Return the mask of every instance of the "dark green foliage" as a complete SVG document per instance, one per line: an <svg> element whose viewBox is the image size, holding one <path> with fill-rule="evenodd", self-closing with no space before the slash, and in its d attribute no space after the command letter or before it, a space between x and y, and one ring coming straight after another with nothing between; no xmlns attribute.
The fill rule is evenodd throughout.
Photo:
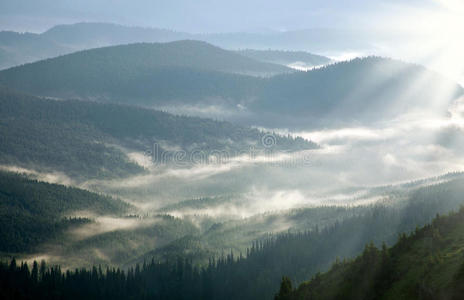
<svg viewBox="0 0 464 300"><path fill-rule="evenodd" d="M0 252L18 252L31 251L42 242L57 237L67 229L90 222L88 219L76 218L68 218L67 214L77 211L89 210L96 214L122 214L130 209L129 205L119 200L85 191L80 189L30 180L23 176L10 173L0 172Z"/></svg>
<svg viewBox="0 0 464 300"><path fill-rule="evenodd" d="M257 149L263 149L262 138L265 134L259 130L206 119L177 116L157 111L134 107L79 101L58 101L36 98L13 92L0 88L0 163L27 167L61 171L73 177L85 179L107 177L118 177L143 172L143 168L129 161L125 154L118 146L149 153L155 143L166 143L187 151L226 151L232 157L242 151L248 151L251 143ZM276 142L275 150L297 150L314 148L315 144L299 138L291 138L275 135Z"/></svg>
<svg viewBox="0 0 464 300"><path fill-rule="evenodd" d="M259 62L242 56L233 52L221 49L203 42L193 41L179 41L165 44L135 44L109 47L87 50L6 70L1 73L0 82L11 88L48 96L60 96L99 97L103 99L110 97L120 102L133 103L139 99L139 103L153 104L153 100L172 100L189 98L200 99L204 97L225 96L224 99L246 97L256 89L251 78L233 75L225 73L261 74L291 71L285 67Z"/></svg>
<svg viewBox="0 0 464 300"><path fill-rule="evenodd" d="M289 278L285 276L281 278L283 279L282 280L278 294L277 293L274 299L277 300L286 300L290 296L293 289L292 288L292 284L290 278Z"/></svg>
<svg viewBox="0 0 464 300"><path fill-rule="evenodd" d="M356 299L377 299L381 292L390 288L391 282L408 275L417 278L414 273L407 275L410 268L408 261L428 272L428 264L421 261L425 257L430 260L432 266L440 266L441 259L446 259L447 255L436 256L445 246L451 252L459 249L449 242L447 232L460 224L454 237L459 239L464 228L464 210L454 217L434 219L432 225L409 236L402 234L395 247L389 249L381 241L395 242L400 232L412 232L416 226L429 222L437 212L463 203L462 197L453 195L462 195L463 179L421 189L413 193L406 205L399 207L375 206L363 215L345 219L331 226L306 232L281 234L257 241L247 251L246 255L232 253L215 258L202 268L194 268L190 260L178 259L172 256L166 262L149 264L144 267L137 266L126 273L110 270L106 275L90 275L96 272L80 270L55 278L51 284L49 275L40 280L36 290L30 280L23 289L16 285L22 281L16 280L4 285L4 295L31 289L36 296L60 295L67 298L106 299L130 298L143 299L147 297L165 299L272 299L278 292L283 273L289 276L284 281L281 299L286 299L291 281L298 283L314 275L311 285L320 286L322 291L334 293L334 299L345 299L342 295L349 295ZM173 250L181 256L187 256L181 250L183 246L192 248L197 241L194 237L184 237L166 249ZM462 276L462 252L452 270L444 282L455 284ZM337 274L344 285L326 288L326 275L317 272L328 269L332 264L331 274ZM404 291L414 295L427 292L419 280L418 285ZM397 269L397 253L412 253L401 264L401 269ZM361 253L361 257L349 264L345 259ZM433 193L437 191L436 198L428 199L421 196ZM421 245L416 256L412 242ZM8 274L8 267L3 265L2 270ZM55 268L44 273L60 272ZM382 250L376 249L382 245Z"/></svg>
<svg viewBox="0 0 464 300"><path fill-rule="evenodd" d="M92 109L91 104L87 106L79 106L78 102L66 104L50 100L45 100L11 92L1 88L0 93L0 163L47 171L61 171L73 177L95 178L100 177L115 177L142 172L142 168L128 160L125 154L117 148L108 146L108 144L116 142L110 135L97 128L94 124L90 124L84 120L79 120L79 115ZM105 115L102 109L100 114Z"/></svg>
<svg viewBox="0 0 464 300"><path fill-rule="evenodd" d="M462 299L464 279L462 272L464 261L462 250L463 244L462 235L464 228L464 208L457 213L453 213L445 217L437 217L429 224L409 235L401 235L399 241L389 250L385 246L380 250L371 244L367 245L363 253L355 259L334 265L326 274L316 276L310 281L303 284L286 298L290 300L297 299L406 299Z"/></svg>

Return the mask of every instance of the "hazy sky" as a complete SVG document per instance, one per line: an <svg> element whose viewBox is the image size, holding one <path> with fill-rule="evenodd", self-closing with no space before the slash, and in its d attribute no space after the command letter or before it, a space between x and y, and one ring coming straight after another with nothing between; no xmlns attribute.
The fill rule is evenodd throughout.
<svg viewBox="0 0 464 300"><path fill-rule="evenodd" d="M288 30L316 27L363 27L377 19L379 15L385 16L397 14L398 5L420 8L433 5L439 0L343 0L338 1L318 0L239 0L229 1L205 0L77 0L0 0L0 29L40 32L56 24L86 21L96 21L111 22L129 25L136 25L165 28L191 32L220 32L243 31Z"/></svg>

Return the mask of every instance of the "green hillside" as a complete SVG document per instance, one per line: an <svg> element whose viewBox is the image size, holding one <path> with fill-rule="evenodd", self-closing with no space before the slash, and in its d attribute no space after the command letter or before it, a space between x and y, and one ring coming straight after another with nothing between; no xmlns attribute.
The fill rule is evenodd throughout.
<svg viewBox="0 0 464 300"><path fill-rule="evenodd" d="M81 51L66 55L23 66L31 76L37 72L47 73L57 71L63 67L62 72L63 79L83 80L90 76L95 79L102 75L108 75L104 72L118 71L112 76L125 76L132 77L138 74L149 71L153 72L160 68L172 67L177 68L192 68L202 70L255 75L269 75L291 71L292 70L280 65L262 62L219 48L207 43L193 40L186 40L166 43L142 43L114 46ZM14 68L4 72L15 75ZM45 79L36 78L42 83L46 83ZM72 77L74 73L79 73L79 77ZM60 81L54 83L59 85ZM122 75L121 72L128 72Z"/></svg>
<svg viewBox="0 0 464 300"><path fill-rule="evenodd" d="M281 296L275 299L435 299L462 299L464 282L464 207L457 212L446 216L438 216L429 224L409 235L404 234L400 236L399 241L391 248L383 247L379 249L371 244L367 245L361 255L352 260L336 261L328 273L318 274L308 282L301 285L294 291L287 293L283 288Z"/></svg>
<svg viewBox="0 0 464 300"><path fill-rule="evenodd" d="M464 227L464 211L449 217L440 217L424 229L413 231L418 225L430 223L437 212L445 212L462 204L463 178L412 191L407 200L396 204L377 205L368 207L362 214L349 216L322 228L315 226L311 230L269 235L256 241L242 253L223 252L220 256L211 257L204 266L196 266L190 259L204 259L211 254L197 227L187 230L188 221L165 216L163 221L147 227L140 227L133 231L116 231L94 236L76 243L71 249L81 253L86 260L79 262L85 266L96 252L88 251L106 245L105 253L118 254L120 262L127 258L121 250L122 245L131 245L129 251L139 252L132 245L150 243L153 236L159 247L150 253L155 259L148 258L142 263L123 270L110 269L100 272L98 266L87 270L83 269L63 273L59 267L43 267L42 275L35 279L31 270L14 262L0 264L0 294L9 295L45 297L52 291L56 298L117 299L226 299L271 299L278 291L282 275L288 275L295 283L314 276L321 284L316 286L315 291L330 295L334 294L336 299L364 299L374 299L380 292L391 293L391 299L415 299L416 292L420 293L417 299L429 299L422 296L427 292L433 292L430 299L441 299L437 296L440 291L454 293L455 283L460 282L462 265L462 231ZM394 241L401 232L417 232L408 237L401 235L399 244L388 250L378 251L370 244L364 251L362 258L336 263L334 268L326 275L316 275L319 271L328 269L336 261L336 257L349 258L362 253L365 244L374 240L377 248L385 241ZM323 208L314 212L315 216L340 212L354 212L354 208ZM222 240L231 240L237 232L222 230ZM220 230L228 225L214 224L210 231ZM308 283L292 295L299 296L298 291L307 291ZM76 258L64 252L66 262ZM382 272L385 264L394 271ZM253 233L252 228L247 231L240 230L243 234ZM98 263L103 263L100 257L93 257ZM334 281L325 282L329 275ZM348 297L336 293L343 291ZM165 241L176 236L170 243ZM326 299L321 296L313 299Z"/></svg>
<svg viewBox="0 0 464 300"><path fill-rule="evenodd" d="M26 252L34 250L36 246L44 242L61 236L65 230L88 223L90 219L70 218L75 212L86 211L98 215L106 214L113 215L120 215L131 211L131 206L120 200L75 188L35 181L18 174L0 172L0 252Z"/></svg>
<svg viewBox="0 0 464 300"><path fill-rule="evenodd" d="M60 171L74 178L81 179L109 177L119 177L143 172L144 168L128 159L126 151L153 152L154 143L160 143L159 154L166 147L172 146L189 153L193 151L203 151L207 154L213 151L227 151L231 157L243 150L248 150L251 145L263 150L262 137L266 134L259 130L206 119L177 116L157 111L127 106L79 101L59 101L43 99L1 89L0 94L0 164L36 169L47 172ZM316 145L302 139L295 139L275 135L275 149L297 150L314 148Z"/></svg>

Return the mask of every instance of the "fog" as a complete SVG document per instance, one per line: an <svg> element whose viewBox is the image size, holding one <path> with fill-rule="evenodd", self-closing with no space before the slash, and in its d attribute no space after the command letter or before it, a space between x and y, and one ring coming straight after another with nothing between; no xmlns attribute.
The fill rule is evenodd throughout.
<svg viewBox="0 0 464 300"><path fill-rule="evenodd" d="M464 83L463 3L457 0L399 1L350 1L334 4L327 1L293 1L286 3L271 1L216 3L209 1L187 2L183 0L168 2L138 0L139 5L120 2L90 1L52 5L48 0L32 2L14 0L1 2L0 7L0 29L41 32L56 24L95 21L187 31L194 37L228 49L246 48L314 51L337 62L373 55L380 55L423 65L434 72L423 72L399 92L378 78L397 79L405 69L389 67L389 61L372 68L357 85L339 88L347 92L323 115L312 117L262 110L252 111L253 99L211 99L179 105L168 103L150 108L181 115L191 115L229 121L252 126L266 131L307 139L320 145L318 149L292 152L270 147L258 152L253 149L259 141L248 141L251 147L238 154L217 150L218 155L199 160L179 159L172 162L157 161L152 153L115 145L131 161L144 168L145 172L124 178L82 180L78 181L63 172L25 168L14 165L0 165L0 170L22 173L32 178L114 196L132 205L136 209L121 215L96 215L92 212L74 211L64 217L86 218L88 222L67 230L62 240L41 244L36 253L26 259L44 259L67 266L83 266L95 263L126 264L186 236L191 237L207 236L203 242L215 250L242 250L254 240L269 234L293 229L309 231L316 222L323 226L335 221L338 217L291 218L303 209L327 207L362 207L373 204L389 204L403 201L407 197L398 191L408 190L402 185L409 183L415 188L448 180L437 176L453 172L464 172L464 97L451 104L447 101L455 91L454 82ZM295 61L288 67L305 72L311 72L323 66L310 66ZM162 148L182 157L184 153L181 145L161 143ZM436 80L438 74L450 80L439 84ZM229 230L233 234L210 238L207 234L221 235ZM358 212L344 212L340 218L353 215ZM55 12L48 11L51 6L56 8ZM431 92L421 97L423 90Z"/></svg>
<svg viewBox="0 0 464 300"><path fill-rule="evenodd" d="M414 113L404 115L389 121L380 122L372 126L366 126L308 131L292 131L274 127L272 131L310 139L321 145L319 149L291 153L287 152L271 151L252 155L248 154L220 159L213 159L199 163L160 164L153 161L147 154L133 152L128 155L147 169L146 174L115 180L90 181L83 183L81 187L121 197L146 212L156 213L160 210L179 217L186 215L204 215L233 218L242 218L269 212L322 205L354 205L371 203L382 198L369 192L379 186L395 185L457 171L464 171L464 155L461 150L464 131L463 100L459 99L449 107L447 115L440 117ZM227 198L210 203L206 207L193 207L182 203L187 200L206 198ZM179 202L179 207L167 208Z"/></svg>

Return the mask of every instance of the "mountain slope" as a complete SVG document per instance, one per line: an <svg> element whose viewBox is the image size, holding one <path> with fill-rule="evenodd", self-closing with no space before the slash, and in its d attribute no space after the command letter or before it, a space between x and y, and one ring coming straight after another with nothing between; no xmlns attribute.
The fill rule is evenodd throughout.
<svg viewBox="0 0 464 300"><path fill-rule="evenodd" d="M236 104L239 99L246 99L257 93L257 89L261 88L261 79L237 75L232 73L267 75L292 71L283 66L260 62L242 56L236 53L218 48L202 42L194 41L180 41L164 44L135 44L102 48L79 52L6 70L0 73L0 83L12 88L44 96L89 98L129 103L150 105L175 101L193 104L199 101L221 102Z"/></svg>
<svg viewBox="0 0 464 300"><path fill-rule="evenodd" d="M33 33L22 33L7 31L0 31L0 69L2 69L70 53L77 51L93 48L141 42L168 42L177 40L192 39L193 37L189 34L154 28L130 27L107 23L78 23L74 24L57 25L44 32L39 34Z"/></svg>
<svg viewBox="0 0 464 300"><path fill-rule="evenodd" d="M89 222L88 219L76 218L68 218L68 215L80 211L87 211L97 215L108 214L119 215L131 211L131 206L117 199L99 195L75 188L35 181L18 174L0 172L0 252L16 252L31 251L39 244L60 235L66 230Z"/></svg>
<svg viewBox="0 0 464 300"><path fill-rule="evenodd" d="M430 222L437 211L442 211L451 206L455 208L462 204L462 192L464 187L462 178L451 182L425 188L402 209L389 206L371 206L366 215L349 217L328 227L304 232L288 233L268 237L254 243L246 252L246 257L233 253L210 259L208 265L201 268L194 267L191 261L180 258L160 263L156 260L129 268L128 272L112 271L98 274L97 267L87 271L80 269L76 272L70 272L63 276L59 267L49 271L38 282L26 274L26 270L18 268L13 261L10 266L0 262L0 278L24 278L23 281L0 280L0 294L13 295L21 290L27 295L45 295L51 291L62 298L137 299L227 299L271 299L278 289L278 284L282 274L291 274L292 279L300 280L316 274L318 270L324 270L338 257L350 256L362 252L363 246L370 240L376 239L378 245L382 240L396 238L398 233L412 230L419 224ZM173 241L152 254L164 255L164 251L177 253L190 258L208 254L201 243L195 236L199 234L198 229L194 233L186 234ZM455 236L460 242L458 249L450 247L444 254L458 258L456 266L445 271L451 274L462 262L462 253L461 249L464 212L460 212L461 222L449 222L444 228L437 222L440 235L447 240L446 230L459 224L459 230ZM352 279L355 284L369 283L369 277L376 269L379 256L370 245L365 252L368 259L367 270L361 273L361 278L354 276ZM116 232L104 237L92 239L91 247L110 240L119 247L121 240L115 238L122 234ZM417 245L419 249L434 250L435 244L421 241ZM411 270L425 268L433 264L413 264ZM447 260L446 256L433 257L431 262L442 259ZM360 296L370 295L370 286L366 285L366 293ZM415 263L405 259L404 266ZM150 234L164 232L166 228L161 232L151 229ZM125 245L134 241L122 239ZM423 199L423 195L430 195L431 199ZM438 237L438 249L442 245ZM76 247L80 250L86 249L81 246ZM141 240L135 240L136 245ZM378 291L383 291L381 285ZM142 241L147 240L148 234Z"/></svg>
<svg viewBox="0 0 464 300"><path fill-rule="evenodd" d="M112 47L85 51L10 69L0 72L0 83L10 87L46 96L65 97L76 97L95 100L136 104L166 108L187 108L180 112L187 114L205 111L207 116L212 107L225 112L224 116L236 121L273 128L284 127L336 126L340 123L368 123L396 118L402 114L424 110L441 115L447 112L450 103L464 94L462 87L423 67L385 58L371 57L334 64L316 70L279 75L269 78L259 78L221 72L215 70L236 70L247 68L241 59L229 61L224 62L222 58L227 52L200 42L186 41L166 44L142 44ZM198 53L185 56L192 46L204 54L201 60L196 59ZM209 63L206 53L211 51L218 54L215 59L213 55ZM161 55L169 49L168 58Z"/></svg>
<svg viewBox="0 0 464 300"><path fill-rule="evenodd" d="M368 57L334 64L308 72L299 72L270 78L258 101L254 101L250 106L252 110L269 113L290 114L294 119L305 118L326 120L324 125L333 126L338 121L345 121L355 120L361 122L395 118L401 114L425 109L444 114L453 101L464 94L463 88L457 84L423 67L391 59L376 57Z"/></svg>
<svg viewBox="0 0 464 300"><path fill-rule="evenodd" d="M231 157L253 145L258 149L265 149L262 140L266 133L246 127L206 119L177 116L153 110L118 105L79 101L57 101L29 96L0 88L0 164L41 170L47 172L60 171L74 178L83 179L109 177L119 177L144 172L144 168L128 158L128 152L146 153L153 150L154 144L159 144L159 151L172 148L183 151L187 154L197 151L202 151L207 154L213 151L226 151ZM275 135L276 149L297 150L314 148L316 145L302 139L295 139Z"/></svg>
<svg viewBox="0 0 464 300"><path fill-rule="evenodd" d="M113 68L128 72L141 69L152 70L163 67L193 68L197 69L231 73L236 73L256 75L270 75L292 71L284 66L261 62L211 45L204 42L188 40L166 43L145 43L114 46L82 51L53 59L47 60L45 64L41 62L25 66L30 72L53 70L61 66L73 67L72 71L77 72L83 77L90 76L99 76L98 68ZM90 69L90 64L97 64Z"/></svg>
<svg viewBox="0 0 464 300"><path fill-rule="evenodd" d="M108 23L99 23L86 22L82 23L57 25L40 34L30 33L23 34L16 32L0 32L0 49L8 52L8 56L0 56L0 69L53 57L87 49L125 44L146 42L150 43L192 39L204 41L229 49L244 49L248 48L265 49L286 49L320 51L336 50L354 46L353 41L357 39L358 32L339 32L335 30L317 29L303 31L279 32L268 34L238 33L216 34L193 34L156 28L132 27ZM14 43L5 35L14 36ZM362 49L366 49L370 45L362 45Z"/></svg>
<svg viewBox="0 0 464 300"><path fill-rule="evenodd" d="M405 299L461 299L463 294L464 274L464 259L463 255L464 243L463 235L464 231L464 210L462 207L458 213L453 213L448 216L435 218L432 223L416 230L411 236L401 235L399 240L390 250L385 247L379 250L372 245L367 245L362 255L351 261L336 262L328 273L317 275L310 281L299 286L297 290L286 294L277 299Z"/></svg>

